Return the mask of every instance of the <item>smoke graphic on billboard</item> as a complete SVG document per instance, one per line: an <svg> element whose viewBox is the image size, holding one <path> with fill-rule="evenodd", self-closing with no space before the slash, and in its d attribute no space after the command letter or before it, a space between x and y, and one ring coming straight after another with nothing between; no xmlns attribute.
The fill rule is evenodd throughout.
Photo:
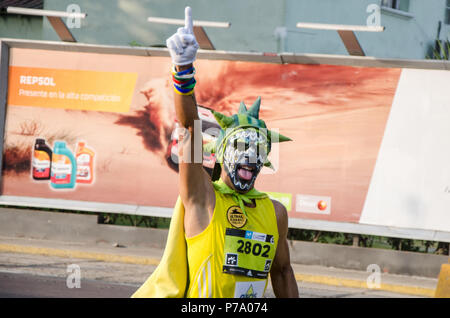
<svg viewBox="0 0 450 318"><path fill-rule="evenodd" d="M171 132L169 123L163 120L165 111L167 111L167 106L164 107L155 97L156 90L151 88L140 93L143 93L147 100L147 104L145 105L143 110L138 110L132 115L123 115L115 122L118 124L132 127L138 130L137 135L143 137L143 143L146 149L155 152L162 151L165 146L166 146Z"/></svg>
<svg viewBox="0 0 450 318"><path fill-rule="evenodd" d="M325 65L257 65L245 62L213 62L199 60L196 64L197 71L195 97L201 113L203 108L216 110L227 115L236 114L241 101L251 105L258 96L262 97L260 118L265 119L269 128L283 133L283 128L276 126L278 122L287 118L286 105L299 106L302 110L293 116L296 118L314 116L335 111L339 112L364 107L364 105L348 103L348 100L366 93L364 89L349 90L348 87L360 87L375 81L385 81L385 74L375 69ZM144 147L167 161L171 168L178 171L178 138L175 133L177 126L174 106L172 84L169 78L156 78L149 80L139 92L145 96L145 104L140 105L131 115L121 115L116 124L137 128L137 135L142 137ZM275 173L278 169L278 145L274 146L270 159L275 167ZM328 212L330 209L322 209L317 212ZM211 161L206 153L204 159ZM271 173L270 169L266 169L266 173Z"/></svg>

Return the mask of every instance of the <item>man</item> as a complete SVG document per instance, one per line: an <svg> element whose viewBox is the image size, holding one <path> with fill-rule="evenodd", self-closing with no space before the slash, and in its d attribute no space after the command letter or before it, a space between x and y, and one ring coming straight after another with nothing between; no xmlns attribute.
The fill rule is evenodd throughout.
<svg viewBox="0 0 450 318"><path fill-rule="evenodd" d="M228 117L217 112L213 112L222 129L216 143L209 146L209 150L215 153L221 166L220 179L214 183L202 167L201 147L197 149L202 137L194 91L195 83L195 70L193 65L198 47L193 31L191 9L187 7L185 13L185 26L166 41L173 61L174 100L177 118L180 125L185 128L185 134L179 138L180 160L179 164L180 196L173 215L166 250L160 264L155 272L133 296L138 297L230 297L247 298L264 297L269 272L276 297L298 297L298 289L291 265L287 240L288 220L286 208L277 201L270 200L267 195L254 189L255 180L264 165L270 166L267 156L274 141L286 141L291 139L267 130L264 122L259 119L260 98L248 109L242 102L238 114Z"/></svg>

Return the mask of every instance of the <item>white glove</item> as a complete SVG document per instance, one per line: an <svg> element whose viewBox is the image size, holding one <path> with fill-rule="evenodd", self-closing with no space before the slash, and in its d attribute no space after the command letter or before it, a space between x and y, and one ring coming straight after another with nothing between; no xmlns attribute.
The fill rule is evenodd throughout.
<svg viewBox="0 0 450 318"><path fill-rule="evenodd" d="M190 7L185 7L185 26L178 29L176 33L166 40L166 44L171 56L174 65L185 65L190 64L194 62L196 58L196 54L199 47L193 32L193 23L191 9Z"/></svg>

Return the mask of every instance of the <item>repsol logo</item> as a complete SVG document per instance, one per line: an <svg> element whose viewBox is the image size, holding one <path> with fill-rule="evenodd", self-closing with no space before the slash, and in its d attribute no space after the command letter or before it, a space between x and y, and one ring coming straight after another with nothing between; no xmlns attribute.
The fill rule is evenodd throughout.
<svg viewBox="0 0 450 318"><path fill-rule="evenodd" d="M29 76L21 75L20 78L20 84L29 85L49 86L56 86L55 82L53 77L35 76Z"/></svg>

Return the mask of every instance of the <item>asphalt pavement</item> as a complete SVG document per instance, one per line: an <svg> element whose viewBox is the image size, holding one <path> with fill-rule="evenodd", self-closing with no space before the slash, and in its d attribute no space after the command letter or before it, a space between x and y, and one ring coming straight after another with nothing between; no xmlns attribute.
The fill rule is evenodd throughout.
<svg viewBox="0 0 450 318"><path fill-rule="evenodd" d="M158 263L163 251L146 247L126 246L99 243L95 244L74 243L23 238L0 237L0 297L16 297L109 298L129 298L153 271ZM432 297L438 279L380 273L377 280L373 280L373 273L309 265L292 264L298 284L300 296L306 298L389 298ZM265 297L274 297L270 283Z"/></svg>

